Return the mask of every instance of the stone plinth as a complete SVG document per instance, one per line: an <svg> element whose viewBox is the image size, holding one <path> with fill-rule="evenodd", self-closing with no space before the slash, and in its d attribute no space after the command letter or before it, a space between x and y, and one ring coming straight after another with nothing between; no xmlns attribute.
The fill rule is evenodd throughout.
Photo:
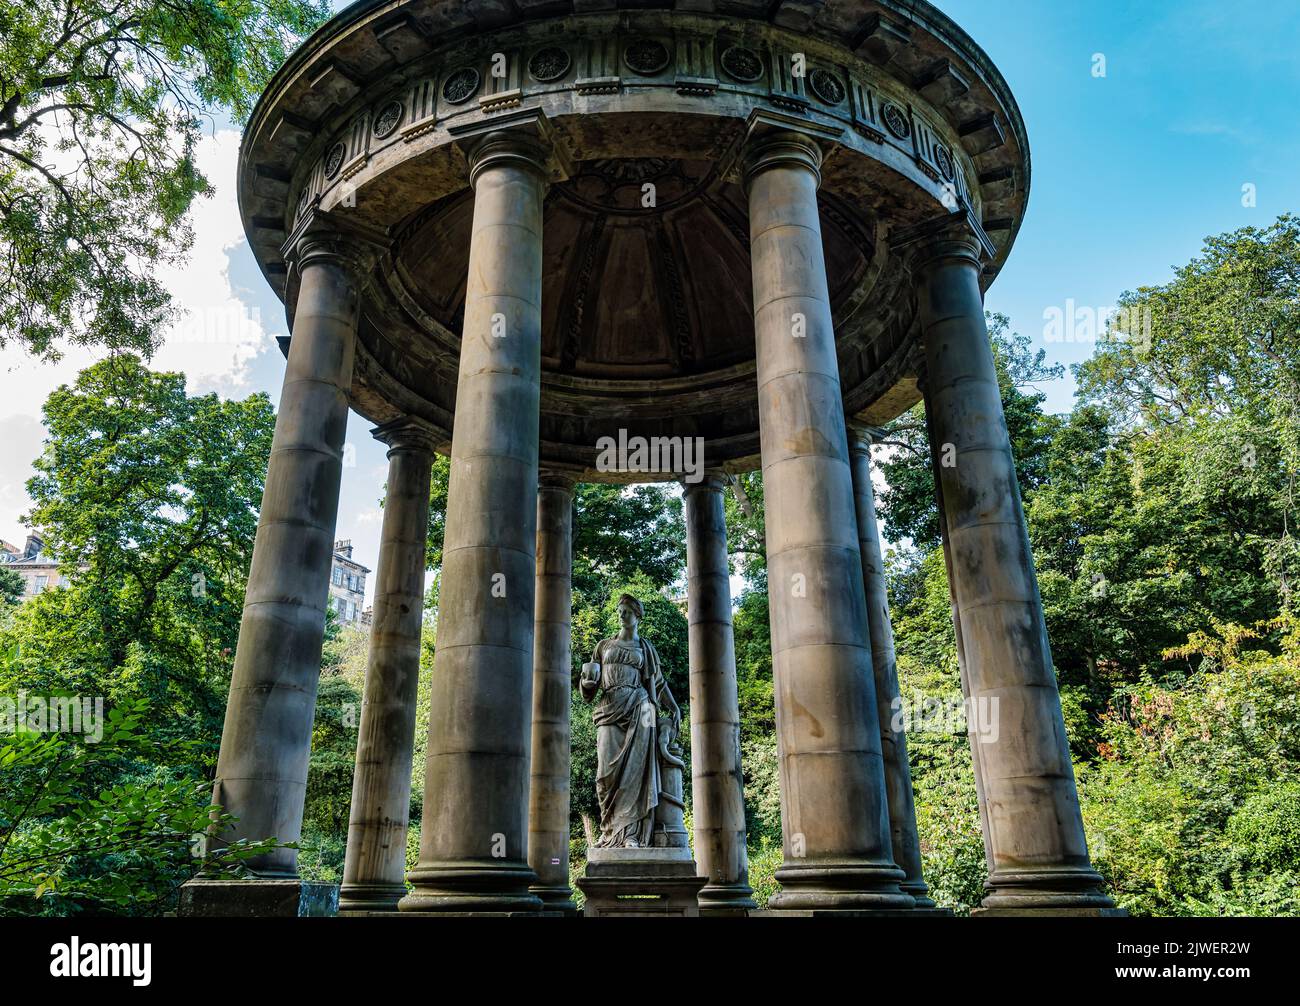
<svg viewBox="0 0 1300 1006"><path fill-rule="evenodd" d="M972 909L971 918L1108 918L1120 918L1129 916L1125 909L1114 907L1067 906L1033 908L1035 907L978 908Z"/></svg>
<svg viewBox="0 0 1300 1006"><path fill-rule="evenodd" d="M281 917L327 917L335 914L338 907L339 885L288 879L273 879L263 878L248 880L194 878L181 886L177 917L219 917L252 918Z"/></svg>
<svg viewBox="0 0 1300 1006"><path fill-rule="evenodd" d="M934 907L930 908L896 909L890 910L814 909L792 910L769 909L750 911L749 916L760 918L878 918L882 917L913 918L954 918L954 913L949 909Z"/></svg>
<svg viewBox="0 0 1300 1006"><path fill-rule="evenodd" d="M588 917L699 917L698 895L708 879L697 875L697 868L688 848L657 847L653 848L590 849L584 876L575 881L586 897L583 915Z"/></svg>

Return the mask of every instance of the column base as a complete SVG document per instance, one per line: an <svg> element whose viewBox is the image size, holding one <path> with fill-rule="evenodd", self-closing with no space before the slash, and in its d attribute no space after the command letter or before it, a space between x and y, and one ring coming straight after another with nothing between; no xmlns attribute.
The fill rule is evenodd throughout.
<svg viewBox="0 0 1300 1006"><path fill-rule="evenodd" d="M571 889L566 885L546 886L534 885L529 888L530 893L534 894L541 900L543 913L557 913L566 917L576 917L582 915L581 911L573 900Z"/></svg>
<svg viewBox="0 0 1300 1006"><path fill-rule="evenodd" d="M972 914L1038 915L1071 914L1110 916L1116 913L1125 914L1103 890L1104 879L1092 869L1055 868L1043 870L996 870L985 883L986 896Z"/></svg>
<svg viewBox="0 0 1300 1006"><path fill-rule="evenodd" d="M340 888L338 909L339 915L354 912L374 913L379 912L398 912L398 902L408 893L405 884L388 885L380 884L367 885L363 884L345 884Z"/></svg>
<svg viewBox="0 0 1300 1006"><path fill-rule="evenodd" d="M415 887L397 904L400 913L509 914L525 913L534 914L542 910L542 900L528 889L537 879L536 874L525 864L488 866L480 862L462 864L442 864L431 867L416 867L406 877Z"/></svg>
<svg viewBox="0 0 1300 1006"><path fill-rule="evenodd" d="M916 907L913 897L901 890L902 871L892 864L879 864L866 861L831 861L821 860L791 863L787 860L776 872L775 878L784 889L769 900L769 910L776 911L912 911Z"/></svg>
<svg viewBox="0 0 1300 1006"><path fill-rule="evenodd" d="M340 889L334 884L301 881L298 877L236 879L194 878L181 886L177 917L222 917L245 918L283 917L327 917L336 914Z"/></svg>
<svg viewBox="0 0 1300 1006"><path fill-rule="evenodd" d="M1078 906L1074 907L1040 908L1025 907L991 908L980 907L971 910L971 918L1026 917L1041 917L1045 918L1056 917L1068 918L1083 917L1108 917L1117 918L1128 917L1128 911L1117 907L1093 907Z"/></svg>
<svg viewBox="0 0 1300 1006"><path fill-rule="evenodd" d="M906 893L913 897L916 910L927 910L936 908L936 903L928 896L928 886L923 881L905 882L899 886ZM943 909L942 911L950 915L952 914L950 910Z"/></svg>
<svg viewBox="0 0 1300 1006"><path fill-rule="evenodd" d="M749 885L744 883L727 885L708 883L699 893L698 898L699 914L704 917L743 917L756 910L757 906L752 897L753 892Z"/></svg>
<svg viewBox="0 0 1300 1006"><path fill-rule="evenodd" d="M760 918L907 918L954 918L954 914L951 910L942 908L930 909L804 909L800 910L784 909L763 909L749 912L749 917Z"/></svg>

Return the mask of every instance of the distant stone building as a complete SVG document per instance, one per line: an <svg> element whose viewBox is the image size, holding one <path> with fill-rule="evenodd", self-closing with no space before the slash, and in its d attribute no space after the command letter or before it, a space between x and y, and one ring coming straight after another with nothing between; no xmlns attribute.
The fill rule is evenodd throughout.
<svg viewBox="0 0 1300 1006"><path fill-rule="evenodd" d="M351 540L340 540L335 542L329 589L329 603L341 623L358 625L365 624L363 608L366 576L371 570L352 559L353 549Z"/></svg>
<svg viewBox="0 0 1300 1006"><path fill-rule="evenodd" d="M20 574L24 581L23 601L33 597L51 587L66 585L68 581L66 576L60 573L58 562L43 552L43 540L38 534L32 533L27 536L25 544L20 548L5 541L0 541L0 563Z"/></svg>

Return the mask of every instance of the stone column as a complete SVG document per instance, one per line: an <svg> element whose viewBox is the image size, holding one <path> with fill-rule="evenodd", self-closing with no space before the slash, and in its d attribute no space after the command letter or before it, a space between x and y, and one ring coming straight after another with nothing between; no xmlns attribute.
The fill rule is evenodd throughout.
<svg viewBox="0 0 1300 1006"><path fill-rule="evenodd" d="M850 441L857 523L880 726L894 860L905 873L902 889L914 897L917 909L935 908L923 878L905 729L900 725L895 729L896 704L900 697L895 651L885 578L882 548L875 508L871 455L872 431L862 428L851 428Z"/></svg>
<svg viewBox="0 0 1300 1006"><path fill-rule="evenodd" d="M969 702L970 689L960 623L953 586L952 551L948 544L949 535L941 482L935 477L934 482L941 546L944 552L945 570L949 590L951 615L961 691L964 701ZM989 846L989 829L983 783L983 771L980 759L981 751L976 724L968 718L967 735L972 757L973 773L987 872L993 873L993 862ZM932 410L926 409L926 433L929 446L932 472L938 472L941 461L937 448L939 443L934 431ZM923 367L917 384L925 399L929 400L928 379Z"/></svg>
<svg viewBox="0 0 1300 1006"><path fill-rule="evenodd" d="M926 400L946 525L950 575L969 693L968 701L979 732L977 762L985 801L986 841L992 865L983 909L1013 913L1046 911L1100 914L1114 909L1090 863L1032 557L985 319L980 285L981 247L972 236L956 231L928 238L913 255L927 370Z"/></svg>
<svg viewBox="0 0 1300 1006"><path fill-rule="evenodd" d="M408 876L416 887L400 904L401 911L503 912L536 911L542 903L528 888L537 880L527 861L540 384L540 315L542 247L543 151L527 138L497 131L480 140L470 153L470 176L475 194L453 439L436 657L433 677L419 865Z"/></svg>
<svg viewBox="0 0 1300 1006"><path fill-rule="evenodd" d="M275 427L222 736L213 800L239 820L216 841L235 839L297 841L300 837L332 557L358 318L357 243L318 223L296 238L291 253L300 278L291 342ZM296 849L277 849L248 863L259 875L296 878Z"/></svg>
<svg viewBox="0 0 1300 1006"><path fill-rule="evenodd" d="M740 739L740 727L723 494L728 481L722 473L708 472L700 483L684 485L687 563L690 687L691 754L693 789L694 852L699 874L709 880L698 896L701 914L741 914L755 907L749 887Z"/></svg>
<svg viewBox="0 0 1300 1006"><path fill-rule="evenodd" d="M750 223L762 464L764 481L775 696L781 770L784 861L777 875L785 890L769 903L773 909L909 909L915 902L898 887L904 873L894 864L849 458L816 196L821 156L816 142L800 134L778 133L750 141L744 156Z"/></svg>
<svg viewBox="0 0 1300 1006"><path fill-rule="evenodd" d="M431 472L435 439L432 429L416 418L403 418L375 429L374 437L389 445L389 467L375 589L369 655L359 730L348 838L340 902L340 911L394 911L407 890L404 881L409 813L411 768L418 687Z"/></svg>
<svg viewBox="0 0 1300 1006"><path fill-rule="evenodd" d="M569 883L570 773L570 712L572 681L571 650L573 479L561 473L542 473L537 493L536 578L534 637L531 772L528 843L528 862L539 879L530 890L542 900L544 909L577 915Z"/></svg>

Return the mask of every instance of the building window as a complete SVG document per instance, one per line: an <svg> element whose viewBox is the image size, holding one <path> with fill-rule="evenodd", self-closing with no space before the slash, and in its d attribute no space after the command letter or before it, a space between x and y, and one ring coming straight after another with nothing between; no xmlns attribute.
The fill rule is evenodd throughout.
<svg viewBox="0 0 1300 1006"><path fill-rule="evenodd" d="M337 586L341 585L343 576L342 571L339 567L335 566L332 572L333 583Z"/></svg>
<svg viewBox="0 0 1300 1006"><path fill-rule="evenodd" d="M39 575L35 577L34 592L39 594L45 590L48 584L48 576L44 575Z"/></svg>

